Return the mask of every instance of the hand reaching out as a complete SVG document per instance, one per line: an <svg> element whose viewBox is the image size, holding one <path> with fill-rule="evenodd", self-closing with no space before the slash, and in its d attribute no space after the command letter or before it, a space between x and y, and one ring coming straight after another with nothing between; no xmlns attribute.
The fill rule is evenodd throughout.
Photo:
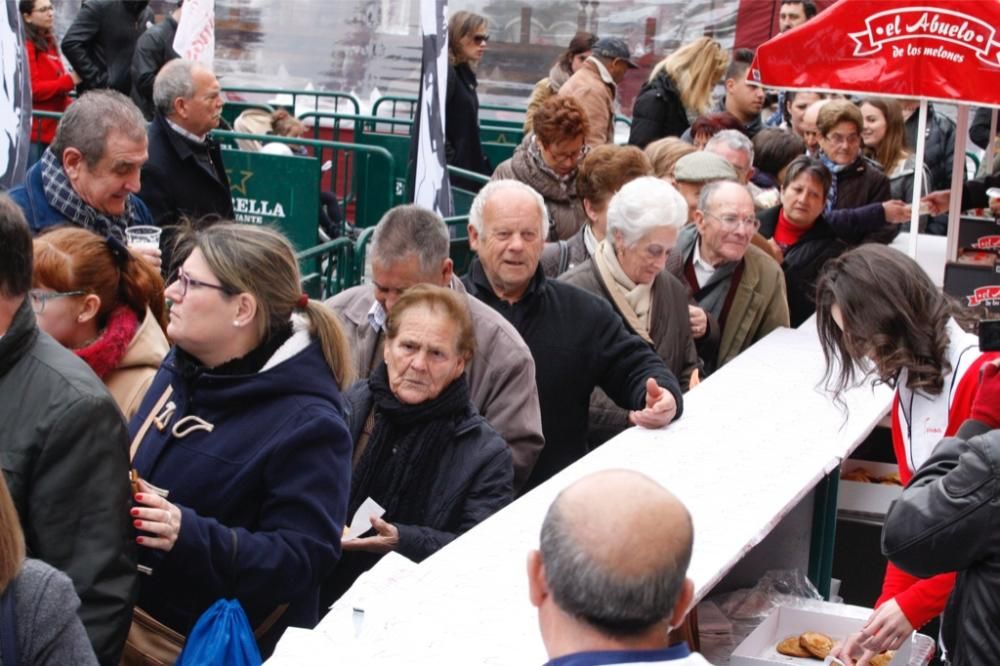
<svg viewBox="0 0 1000 666"><path fill-rule="evenodd" d="M677 411L677 404L672 394L667 390L659 386L653 378L648 378L646 385L646 408L629 412L629 420L632 424L646 428L653 429L664 427L672 421Z"/></svg>

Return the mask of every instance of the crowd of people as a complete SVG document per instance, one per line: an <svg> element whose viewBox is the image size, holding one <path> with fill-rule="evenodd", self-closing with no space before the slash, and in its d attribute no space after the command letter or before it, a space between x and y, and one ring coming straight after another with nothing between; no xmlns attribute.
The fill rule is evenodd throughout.
<svg viewBox="0 0 1000 666"><path fill-rule="evenodd" d="M860 666L943 612L951 664L978 664L997 651L995 541L968 536L996 524L996 513L968 511L997 502L999 356L979 352L972 314L942 295L916 263L886 246L908 221L915 169L925 169L926 228L938 231L950 197L949 121L937 113L928 124L936 156L915 164L908 108L887 98L849 99L802 91L781 94L776 114L764 118L765 90L746 79L752 51L727 52L710 36L682 45L657 64L639 94L627 143L615 143L616 89L635 62L624 39L579 33L533 91L523 140L508 161L491 166L479 139L476 67L490 40L486 18L464 10L450 16L445 153L450 164L491 177L486 185L453 176L453 185L475 192L466 231L475 256L465 276L455 275L449 228L437 214L413 205L393 207L376 225L370 244L371 280L319 302L304 295L294 249L278 230L235 223L224 153L212 137L224 107L219 82L210 68L178 57L170 46L183 5L146 32L147 3L88 0L61 45L73 71L60 61L49 0L20 0L35 103L64 115L32 123L33 163L23 184L0 196L0 422L4 476L0 481L0 588L22 624L21 661L46 653L58 663L173 663L199 616L219 598L239 599L264 656L288 626L311 627L354 581L389 551L421 561L628 427L663 428L682 416L685 394L773 330L815 320L835 396L869 374L896 389L891 433L906 491L886 522L885 549L891 561L873 618L833 652ZM686 575L694 531L684 505L654 482L634 472L608 471L574 483L553 502L528 565L529 588L552 664L707 663L667 638L682 622L694 592ZM277 135L302 136L303 123L283 112L244 120ZM794 29L816 13L809 1L783 0L780 29ZM346 534L347 519L371 498L385 510L360 534ZM967 184L962 206L982 206L995 175ZM127 229L142 225L164 230L159 245L128 244ZM969 553L956 557L939 543L968 537ZM614 545L596 537L612 525L628 527Z"/></svg>

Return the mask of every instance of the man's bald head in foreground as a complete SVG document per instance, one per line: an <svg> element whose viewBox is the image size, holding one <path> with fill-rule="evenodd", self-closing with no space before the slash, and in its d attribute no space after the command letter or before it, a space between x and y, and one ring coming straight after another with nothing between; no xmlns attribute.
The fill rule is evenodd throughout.
<svg viewBox="0 0 1000 666"><path fill-rule="evenodd" d="M561 492L550 508L542 525L540 550L531 552L528 564L531 601L538 608L543 639L551 658L574 652L597 649L666 647L669 629L680 625L693 595L693 584L685 578L693 543L693 529L689 513L679 500L649 477L633 471L610 470L584 477Z"/></svg>

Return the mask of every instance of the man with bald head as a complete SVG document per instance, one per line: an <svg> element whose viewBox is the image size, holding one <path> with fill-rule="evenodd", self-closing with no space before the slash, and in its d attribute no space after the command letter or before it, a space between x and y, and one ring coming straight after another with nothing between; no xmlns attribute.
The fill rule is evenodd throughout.
<svg viewBox="0 0 1000 666"><path fill-rule="evenodd" d="M799 134L806 145L807 155L814 157L818 154L820 147L819 141L820 135L818 128L818 119L819 113L823 106L828 101L825 99L821 99L809 105L803 114L800 126Z"/></svg>
<svg viewBox="0 0 1000 666"><path fill-rule="evenodd" d="M693 547L693 525L685 506L664 488L642 473L624 470L608 470L586 476L562 491L551 506L542 525L539 549L528 554L529 600L538 610L540 630L552 666L593 666L632 663L692 666L709 663L683 643L668 647L669 631L681 625L693 597L693 583L686 575Z"/></svg>
<svg viewBox="0 0 1000 666"><path fill-rule="evenodd" d="M666 267L688 287L690 325L706 374L720 367L776 328L789 325L789 314L784 277L780 265L751 242L759 226L751 194L746 186L736 182L719 181L708 185L702 190L693 224L683 228Z"/></svg>
<svg viewBox="0 0 1000 666"><path fill-rule="evenodd" d="M467 291L501 314L521 335L534 357L545 444L525 488L533 488L587 453L590 395L598 385L619 406L629 411L620 426L636 425L648 428L661 428L681 414L682 398L678 381L648 343L626 329L620 316L606 300L567 283L547 279L539 264L549 225L547 209L541 196L526 184L515 180L496 180L485 185L474 200L470 211L469 234L470 247L478 253L463 281Z"/></svg>

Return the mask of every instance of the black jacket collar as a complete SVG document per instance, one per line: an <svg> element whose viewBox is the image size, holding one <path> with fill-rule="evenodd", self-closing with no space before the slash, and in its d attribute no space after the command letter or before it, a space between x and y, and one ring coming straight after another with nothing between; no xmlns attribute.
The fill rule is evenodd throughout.
<svg viewBox="0 0 1000 666"><path fill-rule="evenodd" d="M470 264L469 271L463 282L469 292L484 302L498 302L502 300L495 293L492 286L487 277L478 257L474 257ZM527 289L518 303L523 303L529 301L537 294L542 292L547 283L541 264L539 263Z"/></svg>
<svg viewBox="0 0 1000 666"><path fill-rule="evenodd" d="M26 295L21 305L15 314L10 327L0 339L0 377L6 374L27 352L36 340L39 333L34 313L31 306L30 298Z"/></svg>

